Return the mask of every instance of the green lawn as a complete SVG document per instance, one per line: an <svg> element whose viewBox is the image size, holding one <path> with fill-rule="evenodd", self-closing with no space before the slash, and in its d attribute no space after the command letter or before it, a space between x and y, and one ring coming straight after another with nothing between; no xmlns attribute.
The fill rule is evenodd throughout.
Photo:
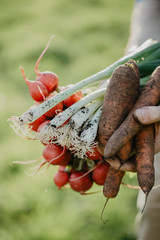
<svg viewBox="0 0 160 240"><path fill-rule="evenodd" d="M48 70L56 72L60 79L60 86L77 82L84 78L101 70L119 58L123 56L129 33L130 18L134 1L122 0L83 0L79 1L69 0L45 0L11 1L1 0L1 6L0 25L1 29L0 42L0 123L0 220L0 240L77 240L81 239L86 240L134 240L134 220L137 211L136 204L137 190L127 188L122 185L119 195L114 199L109 201L103 217L110 220L105 226L101 221L100 216L105 200L102 193L84 196L70 190L59 191L53 183L52 177L57 168L52 167L45 173L31 177L27 173L31 172L30 166L13 164L13 161L23 161L37 158L41 155L43 148L41 143L34 141L28 141L17 136L12 130L6 120L13 115L20 115L33 104L21 74L19 66L23 66L27 77L35 80L34 66L37 59L51 35L56 35L50 47L40 64L40 70ZM135 177L124 180L130 183L136 183ZM102 190L102 187L94 186L92 190Z"/></svg>

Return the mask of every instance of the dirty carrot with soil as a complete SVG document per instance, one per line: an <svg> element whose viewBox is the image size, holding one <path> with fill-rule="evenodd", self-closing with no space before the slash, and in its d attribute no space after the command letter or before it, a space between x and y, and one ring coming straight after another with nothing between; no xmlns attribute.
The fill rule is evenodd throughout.
<svg viewBox="0 0 160 240"><path fill-rule="evenodd" d="M102 210L101 215L101 219L104 224L108 221L107 220L105 221L103 220L103 216L104 210L109 199L111 198L115 198L117 195L119 191L120 185L124 175L125 175L125 172L123 171L118 170L118 171L113 168L110 165L109 169L103 188L103 193L106 198L106 201Z"/></svg>
<svg viewBox="0 0 160 240"><path fill-rule="evenodd" d="M146 198L152 188L154 184L155 179L154 166L154 130L153 125L147 125L136 135L135 140L135 149L136 163L137 175L139 184L142 190L146 195Z"/></svg>
<svg viewBox="0 0 160 240"><path fill-rule="evenodd" d="M124 171L120 171L120 170L118 171L113 168L110 166L106 180L104 184L103 191L104 196L108 198L115 198L117 196L121 182L123 177L125 173Z"/></svg>
<svg viewBox="0 0 160 240"><path fill-rule="evenodd" d="M127 161L125 160L129 159L130 155L132 151L132 139L126 143L120 150L118 153L118 155L122 161Z"/></svg>
<svg viewBox="0 0 160 240"><path fill-rule="evenodd" d="M137 98L139 93L139 72L138 68L136 64L133 60L129 60L127 63L116 68L112 75L105 95L103 104L102 109L102 114L99 123L98 136L99 146L102 152L104 152L103 151L108 140L114 132L120 125L127 115L128 113L131 109Z"/></svg>

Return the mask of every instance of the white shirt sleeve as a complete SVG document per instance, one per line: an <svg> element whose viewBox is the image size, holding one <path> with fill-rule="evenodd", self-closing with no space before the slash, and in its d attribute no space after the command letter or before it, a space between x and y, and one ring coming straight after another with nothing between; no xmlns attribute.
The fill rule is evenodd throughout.
<svg viewBox="0 0 160 240"><path fill-rule="evenodd" d="M134 50L145 41L150 38L160 41L160 0L139 0L135 2L135 5L133 11L131 20L130 35L126 49L126 53L130 52Z"/></svg>

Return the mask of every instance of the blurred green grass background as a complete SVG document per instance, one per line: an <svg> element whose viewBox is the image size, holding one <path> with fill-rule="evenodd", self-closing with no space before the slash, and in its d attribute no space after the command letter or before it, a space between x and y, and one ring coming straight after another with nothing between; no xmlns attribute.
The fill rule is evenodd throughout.
<svg viewBox="0 0 160 240"><path fill-rule="evenodd" d="M80 239L87 240L103 239L116 240L135 240L134 220L136 215L136 203L137 191L122 186L118 196L114 199L109 201L104 214L104 219L110 219L106 226L100 221L100 216L105 200L102 193L84 196L70 190L59 191L53 183L53 176L57 167L52 167L45 173L31 177L25 173L30 171L30 166L13 164L12 161L23 161L37 158L42 155L43 145L37 141L28 141L15 135L6 120L13 115L20 115L33 104L21 74L19 66L23 66L27 77L35 80L34 66L36 61L51 35L55 35L50 47L40 64L40 70L48 70L56 72L60 79L60 85L64 85L74 83L99 71L123 56L129 33L130 19L134 1L122 0L83 0L79 1L69 0L62 0L58 1L52 0L30 0L26 1L14 0L1 0L0 29L1 29L0 42L0 138L0 240L76 240ZM136 183L136 178L125 178L128 183ZM101 187L94 186L93 190L102 190Z"/></svg>

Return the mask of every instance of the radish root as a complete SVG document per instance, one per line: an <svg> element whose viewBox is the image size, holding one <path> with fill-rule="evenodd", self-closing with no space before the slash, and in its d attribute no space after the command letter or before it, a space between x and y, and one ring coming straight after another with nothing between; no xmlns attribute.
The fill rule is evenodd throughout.
<svg viewBox="0 0 160 240"><path fill-rule="evenodd" d="M108 202L109 198L107 198L103 207L101 214L101 222L102 220L103 224L105 224L110 220L105 220L104 222L103 217L103 216L105 208Z"/></svg>

